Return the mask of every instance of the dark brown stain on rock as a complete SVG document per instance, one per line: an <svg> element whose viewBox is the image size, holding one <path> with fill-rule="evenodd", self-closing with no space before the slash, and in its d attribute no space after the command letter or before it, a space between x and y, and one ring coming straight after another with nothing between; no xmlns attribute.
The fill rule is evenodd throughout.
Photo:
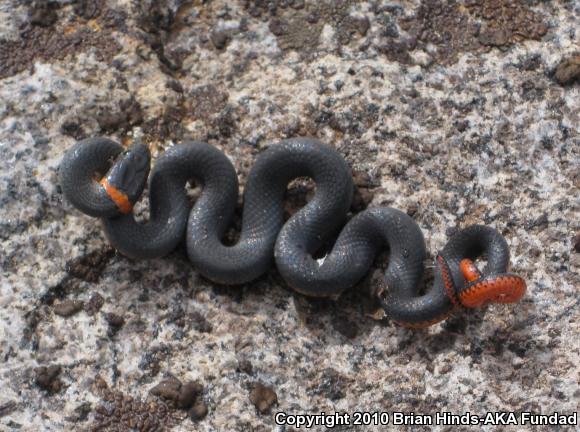
<svg viewBox="0 0 580 432"><path fill-rule="evenodd" d="M214 85L210 84L194 88L191 92L188 99L189 99L191 104L190 111L194 119L207 119L211 116L221 111L225 106L228 99L228 94L218 90Z"/></svg>
<svg viewBox="0 0 580 432"><path fill-rule="evenodd" d="M359 328L358 330L358 325L354 322L342 316L338 316L333 320L332 325L333 323L333 328L345 337L349 339L354 339L358 334Z"/></svg>
<svg viewBox="0 0 580 432"><path fill-rule="evenodd" d="M87 20L96 18L101 14L102 10L102 2L99 0L77 0L74 5L74 12L79 16Z"/></svg>
<svg viewBox="0 0 580 432"><path fill-rule="evenodd" d="M99 293L95 293L90 297L89 301L85 304L85 312L90 316L92 316L96 314L101 309L104 304L104 299Z"/></svg>
<svg viewBox="0 0 580 432"><path fill-rule="evenodd" d="M338 47L349 44L355 36L365 36L370 28L370 20L366 17L351 16L351 7L359 1L355 0L340 0L334 1L324 0L326 1L308 3L292 1L246 1L245 6L251 16L263 19L269 19L269 29L277 37L278 45L284 51L293 50L307 56L313 53L319 45L320 36L325 23L330 25L335 29Z"/></svg>
<svg viewBox="0 0 580 432"><path fill-rule="evenodd" d="M0 418L4 417L4 416L8 415L17 409L18 405L15 401L9 401L0 405Z"/></svg>
<svg viewBox="0 0 580 432"><path fill-rule="evenodd" d="M58 365L51 365L49 366L45 366L39 367L35 369L35 384L42 389L46 391L50 394L54 394L59 392L62 387L62 383L59 377L62 368Z"/></svg>
<svg viewBox="0 0 580 432"><path fill-rule="evenodd" d="M121 330L125 323L125 318L122 316L114 313L108 312L110 313L105 313L104 318L108 325L108 337L112 337Z"/></svg>
<svg viewBox="0 0 580 432"><path fill-rule="evenodd" d="M29 19L31 24L35 26L48 27L52 26L58 19L58 15L56 11L59 5L55 2L50 1L46 2L42 1L34 1L31 6L29 12Z"/></svg>
<svg viewBox="0 0 580 432"><path fill-rule="evenodd" d="M197 311L193 311L189 316L190 323L192 328L201 333L211 333L213 329L211 324L201 313Z"/></svg>
<svg viewBox="0 0 580 432"><path fill-rule="evenodd" d="M177 327L184 328L193 329L198 332L203 333L210 333L213 329L211 324L199 311L195 311L188 313L180 306L175 306L167 316L167 322L176 325Z"/></svg>
<svg viewBox="0 0 580 432"><path fill-rule="evenodd" d="M479 36L479 40L482 45L500 46L509 44L528 39L533 39L538 40L546 34L548 28L545 23L542 15L531 10L527 2L515 0L466 0L465 5L471 14L483 23Z"/></svg>
<svg viewBox="0 0 580 432"><path fill-rule="evenodd" d="M526 39L539 39L546 34L548 28L542 15L530 9L529 5L524 2L513 0L468 0L462 3L456 1L442 2L435 0L423 0L413 17L401 19L400 25L410 36L407 42L411 50L415 48L409 41L416 42L416 46L423 49L430 44L436 47L434 55L436 61L443 64L451 64L457 61L459 54L466 52L471 52L492 47L505 47ZM404 60L408 60L403 53L399 53L398 57ZM400 51L405 51L403 46Z"/></svg>
<svg viewBox="0 0 580 432"><path fill-rule="evenodd" d="M96 119L102 132L109 133L121 130L122 131L126 131L137 125L141 124L143 120L143 113L140 105L132 96L131 98L121 101L117 110L111 110L107 108L101 109L97 114Z"/></svg>
<svg viewBox="0 0 580 432"><path fill-rule="evenodd" d="M114 392L108 389L103 389L102 403L96 406L94 410L94 420L90 426L89 430L96 431L140 431L138 432L169 430L176 424L176 420L172 416L172 410L163 401L146 400L142 400L124 394L120 392Z"/></svg>
<svg viewBox="0 0 580 432"><path fill-rule="evenodd" d="M359 17L350 15L352 6L359 2L351 0L340 0L338 1L327 1L318 3L315 11L320 17L322 21L332 25L335 29L339 45L346 45L350 43L355 35L365 36L370 28L370 21L365 17Z"/></svg>
<svg viewBox="0 0 580 432"><path fill-rule="evenodd" d="M253 371L253 366L250 360L246 358L240 357L242 358L238 358L238 362L237 371L244 373L248 375L252 375Z"/></svg>
<svg viewBox="0 0 580 432"><path fill-rule="evenodd" d="M303 17L294 17L286 19L276 18L270 21L269 28L272 33L278 38L278 46L283 50L296 50L303 54L307 54L313 50L318 46L320 34L322 30L322 26L318 23L310 23Z"/></svg>
<svg viewBox="0 0 580 432"><path fill-rule="evenodd" d="M388 60L398 62L404 64L411 64L413 61L413 59L409 52L416 48L416 42L413 38L409 40L399 41L394 40L382 45L378 48L379 52L386 56Z"/></svg>
<svg viewBox="0 0 580 432"><path fill-rule="evenodd" d="M218 130L219 134L224 137L227 138L231 137L237 129L238 117L235 111L235 108L230 105L226 105L222 110L215 118L213 123L213 127Z"/></svg>
<svg viewBox="0 0 580 432"><path fill-rule="evenodd" d="M110 32L94 30L85 25L76 25L69 31L58 29L54 26L41 26L29 24L25 26L16 40L0 40L0 79L14 75L32 67L35 61L51 62L57 60L61 60L92 48L97 59L103 62L108 62L122 49Z"/></svg>
<svg viewBox="0 0 580 432"><path fill-rule="evenodd" d="M352 381L343 376L337 371L331 368L328 368L323 370L319 378L318 384L315 390L316 393L321 394L333 401L339 400L345 397L347 389L351 382Z"/></svg>
<svg viewBox="0 0 580 432"><path fill-rule="evenodd" d="M102 248L91 252L87 254L66 262L66 270L69 275L75 278L94 283L98 281L102 273L109 261L114 255L115 253L114 249L109 246L106 246Z"/></svg>
<svg viewBox="0 0 580 432"><path fill-rule="evenodd" d="M85 131L82 125L82 121L76 117L72 117L67 119L61 124L60 128L60 132L64 135L72 137L77 140L81 140L87 136Z"/></svg>
<svg viewBox="0 0 580 432"><path fill-rule="evenodd" d="M35 308L24 315L25 321L25 325L23 331L23 335L20 344L22 347L30 344L32 349L36 349L38 346L38 341L37 328L43 317L40 308Z"/></svg>
<svg viewBox="0 0 580 432"><path fill-rule="evenodd" d="M454 63L457 59L458 53L475 50L478 46L476 38L478 31L477 25L469 19L469 17L456 1L442 2L431 0L424 0L419 7L415 15L409 20L401 21L401 27L409 33L411 37L407 43L412 50L417 46L423 48L430 44L436 47L435 58L442 63Z"/></svg>
<svg viewBox="0 0 580 432"><path fill-rule="evenodd" d="M243 0L243 4L245 8L252 17L267 19L270 16L274 16L281 10L283 10L289 7L296 10L302 10L305 6L305 0Z"/></svg>
<svg viewBox="0 0 580 432"><path fill-rule="evenodd" d="M380 34L385 38L374 42L378 51L385 55L389 60L409 64L414 62L411 52L417 48L425 49L429 46L435 46L435 51L428 50L436 61L443 64L454 64L461 53L489 49L493 47L505 47L526 39L539 39L546 34L548 28L541 13L532 10L529 4L516 0L468 0L461 2L454 0L443 2L436 0L423 0L412 16L403 16L403 6L374 6L375 19L351 15L353 5L360 2L354 0L309 2L299 9L289 7L292 2L278 1L247 1L243 4L250 15L269 22L269 29L277 37L278 45L283 51L294 50L307 56L315 52L320 42L320 35L325 24L334 27L338 52L341 46L348 45L356 35L364 38L372 25L382 29ZM374 41L368 41L359 48L365 50Z"/></svg>
<svg viewBox="0 0 580 432"><path fill-rule="evenodd" d="M79 281L67 274L60 282L55 285L48 288L41 296L39 300L42 305L52 305L56 299L62 299L72 292L76 291L79 287Z"/></svg>
<svg viewBox="0 0 580 432"><path fill-rule="evenodd" d="M170 140L177 141L182 139L185 133L185 129L183 126L183 120L187 114L187 109L181 104L177 106L170 105L166 106L162 115L153 119L146 121L143 125L144 137L143 139L144 143L158 142L162 142L166 140Z"/></svg>
<svg viewBox="0 0 580 432"><path fill-rule="evenodd" d="M175 141L183 140L186 132L183 126L185 119L201 120L209 126L219 131L222 136L230 136L235 129L236 120L232 109L226 105L229 98L228 93L219 90L213 85L209 84L193 88L185 97L180 97L176 104L166 106L162 115L147 121L143 124L144 138L145 143L162 142L169 139ZM185 91L177 81L173 80L172 88L181 95Z"/></svg>
<svg viewBox="0 0 580 432"><path fill-rule="evenodd" d="M161 0L152 2L136 2L137 18L137 25L144 33L139 35L143 40L153 51L156 55L161 65L161 71L171 76L180 72L182 62L181 53L168 50L166 46L171 34L179 29L181 25L182 10L186 10L192 2L190 1L180 1L178 7L174 8L170 2L166 0Z"/></svg>

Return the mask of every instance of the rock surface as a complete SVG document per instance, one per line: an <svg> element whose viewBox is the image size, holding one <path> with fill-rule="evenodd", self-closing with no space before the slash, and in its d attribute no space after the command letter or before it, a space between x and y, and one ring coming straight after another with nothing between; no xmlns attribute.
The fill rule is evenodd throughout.
<svg viewBox="0 0 580 432"><path fill-rule="evenodd" d="M0 312L0 430L119 430L172 428L177 431L275 431L274 412L399 411L427 414L501 411L572 412L578 408L580 364L579 236L580 95L574 67L579 45L578 1L467 0L444 2L421 0L387 2L270 0L266 1L96 0L40 2L9 0L0 2ZM308 134L336 147L362 181L357 206L391 205L409 212L423 229L432 257L456 228L480 222L499 228L511 246L512 270L528 279L529 292L520 304L457 314L448 321L424 331L410 331L380 320L363 292L376 274L336 302L306 300L285 288L276 272L243 287L221 288L199 277L180 249L162 259L139 263L111 251L97 222L73 209L63 198L57 182L57 167L64 153L76 140L102 133L126 144L140 136L155 155L187 138L206 140L226 152L238 168L242 184L258 152L281 138ZM199 382L205 393L189 413L157 400L149 391L168 373L185 382ZM273 391L277 400L271 414L260 415L248 396L257 382ZM310 188L299 181L291 193ZM58 313L63 304L75 307Z"/></svg>

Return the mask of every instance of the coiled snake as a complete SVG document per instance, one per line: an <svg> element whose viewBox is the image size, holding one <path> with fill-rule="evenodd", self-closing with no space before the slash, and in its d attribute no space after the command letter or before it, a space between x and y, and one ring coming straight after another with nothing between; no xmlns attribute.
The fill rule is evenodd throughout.
<svg viewBox="0 0 580 432"><path fill-rule="evenodd" d="M423 327L444 319L455 306L477 307L491 301L502 303L519 301L527 288L523 279L507 272L509 253L507 243L500 233L489 227L476 225L463 229L453 236L437 257L433 286L421 295L420 286L426 254L424 238L418 224L404 212L388 207L370 208L352 217L342 229L331 251L322 259L314 259L313 254L344 224L353 194L353 183L348 165L336 151L314 139L304 138L288 139L270 147L259 155L248 177L244 193L242 226L239 241L233 246L224 245L222 239L232 220L238 195L238 181L234 167L224 154L209 144L194 141L174 146L161 155L149 175L150 154L146 146L136 143L128 149L106 138L90 138L77 143L66 154L59 169L60 181L65 197L77 208L88 215L101 218L107 237L115 248L127 256L146 259L167 255L186 237L188 258L203 276L222 284L241 284L255 279L267 271L274 261L281 275L293 289L305 295L319 297L335 297L362 279L368 271L378 251L389 248L389 262L384 277L385 290L379 297L386 314L395 322L410 327ZM284 223L283 200L288 183L298 177L311 177L316 183L315 196ZM149 176L150 216L148 223L137 223L132 214L132 208L144 190ZM191 209L185 187L190 179L202 185L202 194ZM473 260L486 256L487 265L481 272L475 267Z"/></svg>

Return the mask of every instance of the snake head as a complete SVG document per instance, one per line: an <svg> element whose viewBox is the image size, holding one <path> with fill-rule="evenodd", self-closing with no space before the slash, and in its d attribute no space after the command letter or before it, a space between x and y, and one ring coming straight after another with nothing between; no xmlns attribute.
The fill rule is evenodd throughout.
<svg viewBox="0 0 580 432"><path fill-rule="evenodd" d="M146 184L150 168L150 154L148 148L142 144L134 144L119 155L108 172L106 176L101 182L111 199L116 202L120 209L124 213L129 213L135 203L139 198L143 191Z"/></svg>

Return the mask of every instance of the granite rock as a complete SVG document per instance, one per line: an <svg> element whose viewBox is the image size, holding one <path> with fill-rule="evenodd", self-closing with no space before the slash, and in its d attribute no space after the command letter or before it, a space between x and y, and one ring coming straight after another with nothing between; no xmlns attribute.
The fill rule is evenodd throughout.
<svg viewBox="0 0 580 432"><path fill-rule="evenodd" d="M460 0L442 4L430 0L374 1L217 1L160 0L55 1L39 9L36 1L6 0L0 3L0 214L0 430L128 430L152 428L215 431L276 430L274 413L380 411L478 413L497 411L573 412L578 409L580 364L580 261L579 246L580 93L573 60L578 52L578 1ZM479 222L500 229L510 245L512 270L528 280L528 293L519 304L456 313L450 320L423 331L410 331L380 318L366 293L384 265L336 301L309 301L288 290L275 270L259 280L241 287L219 287L202 278L191 268L182 247L163 259L131 261L109 247L99 223L75 210L63 197L56 172L64 153L77 139L104 134L126 145L138 138L147 144L155 157L185 139L205 140L226 152L238 170L242 186L256 156L271 143L290 136L311 135L338 149L357 175L358 196L354 210L387 204L408 212L422 228L432 259L455 229ZM167 375L203 384L204 394L187 413L148 392ZM248 396L257 382L276 391L270 414L260 414ZM303 180L291 185L289 210L304 201L314 187ZM63 304L75 305L75 315L54 313Z"/></svg>

